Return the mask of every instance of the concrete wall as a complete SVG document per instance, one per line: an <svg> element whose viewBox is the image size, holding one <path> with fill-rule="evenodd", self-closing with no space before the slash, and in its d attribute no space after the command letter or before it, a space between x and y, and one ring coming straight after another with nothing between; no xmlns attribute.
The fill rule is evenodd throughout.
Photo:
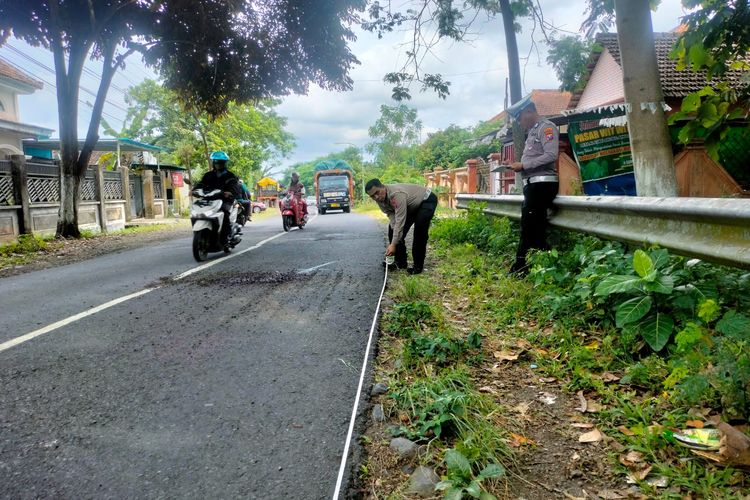
<svg viewBox="0 0 750 500"><path fill-rule="evenodd" d="M19 233L18 217L17 213L21 206L0 206L0 244L8 243L15 240Z"/></svg>

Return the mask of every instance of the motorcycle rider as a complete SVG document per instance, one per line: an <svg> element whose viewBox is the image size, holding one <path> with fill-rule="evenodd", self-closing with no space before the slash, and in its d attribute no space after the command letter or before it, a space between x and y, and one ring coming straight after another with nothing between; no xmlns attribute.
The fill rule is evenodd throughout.
<svg viewBox="0 0 750 500"><path fill-rule="evenodd" d="M308 214L307 205L306 201L304 197L305 191L304 185L300 182L298 172L293 172L291 176L291 181L289 186L287 190L288 196L294 196L302 206L303 219L306 219Z"/></svg>
<svg viewBox="0 0 750 500"><path fill-rule="evenodd" d="M242 192L242 196L237 199L238 203L243 207L247 221L252 221L252 203L251 199L252 195L247 186L242 179L239 179L240 187Z"/></svg>
<svg viewBox="0 0 750 500"><path fill-rule="evenodd" d="M218 189L222 191L222 205L221 210L224 215L224 223L221 230L220 238L223 245L229 244L230 226L229 219L231 209L235 199L242 197L242 189L238 177L227 169L227 165L229 158L225 152L221 151L214 151L210 156L212 169L204 174L200 182L195 185L194 189L202 188L206 192Z"/></svg>

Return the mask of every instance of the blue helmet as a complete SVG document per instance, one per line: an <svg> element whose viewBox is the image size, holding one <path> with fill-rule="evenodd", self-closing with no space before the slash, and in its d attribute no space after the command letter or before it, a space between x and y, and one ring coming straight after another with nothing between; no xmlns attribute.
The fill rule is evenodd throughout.
<svg viewBox="0 0 750 500"><path fill-rule="evenodd" d="M225 152L221 151L213 151L210 156L210 160L215 161L229 161L229 157L228 156Z"/></svg>

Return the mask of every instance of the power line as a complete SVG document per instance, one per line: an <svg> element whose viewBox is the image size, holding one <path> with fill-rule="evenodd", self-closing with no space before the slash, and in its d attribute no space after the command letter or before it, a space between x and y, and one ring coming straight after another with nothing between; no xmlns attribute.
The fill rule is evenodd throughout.
<svg viewBox="0 0 750 500"><path fill-rule="evenodd" d="M492 72L502 71L506 70L503 68L493 68L491 69L474 71L450 74L445 74L441 76L448 77L465 76L479 74L484 74ZM356 82L354 83L361 82L383 82L383 79L356 79L352 81Z"/></svg>
<svg viewBox="0 0 750 500"><path fill-rule="evenodd" d="M57 93L52 91L56 89L56 85L44 78L26 69L22 68L12 60L8 59L6 54L5 61L18 70L29 75L34 78L46 84L43 90L46 90L56 97L57 97ZM124 123L126 118L120 118L102 110L102 115L114 120ZM92 104L79 98L78 99L78 103L93 108Z"/></svg>
<svg viewBox="0 0 750 500"><path fill-rule="evenodd" d="M32 56L23 52L10 44L6 44L6 47L21 57L54 75L57 74L55 70ZM105 98L105 102L118 109L127 113L127 109ZM80 89L94 97L98 96L95 92L79 84ZM89 74L100 79L102 77L84 66L83 71ZM120 90L124 96L124 91Z"/></svg>

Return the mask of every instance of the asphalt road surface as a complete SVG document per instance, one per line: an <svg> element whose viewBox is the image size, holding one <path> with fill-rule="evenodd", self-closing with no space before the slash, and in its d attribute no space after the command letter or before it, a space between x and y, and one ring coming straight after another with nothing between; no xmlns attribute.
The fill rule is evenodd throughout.
<svg viewBox="0 0 750 500"><path fill-rule="evenodd" d="M173 278L198 266L191 257L190 236L57 268L0 279L0 345L92 308L147 289L152 290L0 351L0 498L264 498L309 499L332 497L370 326L382 283L383 226L363 215L335 213L316 217L303 232L297 229L269 240L283 232L278 216L249 224L235 254L263 242L260 246L178 280ZM214 261L224 254L211 254Z"/></svg>

